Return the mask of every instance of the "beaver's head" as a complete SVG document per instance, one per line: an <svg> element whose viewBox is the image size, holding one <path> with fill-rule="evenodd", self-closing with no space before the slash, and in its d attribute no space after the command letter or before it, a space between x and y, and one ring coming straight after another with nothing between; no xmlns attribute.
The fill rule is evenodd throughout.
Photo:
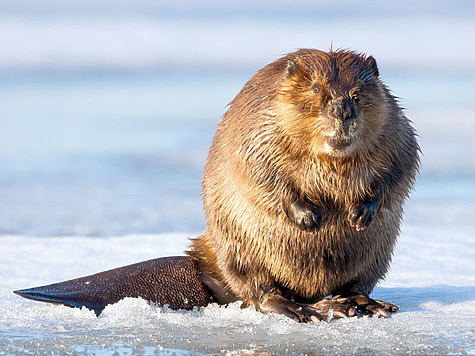
<svg viewBox="0 0 475 356"><path fill-rule="evenodd" d="M286 133L295 138L301 148L305 147L318 156L324 155L330 157L348 157L357 152L370 150L385 123L387 107L383 86L378 78L379 74L375 58L349 51L324 52L315 50L300 50L283 58L282 66L286 64L284 81L277 100L283 122L282 126Z"/></svg>

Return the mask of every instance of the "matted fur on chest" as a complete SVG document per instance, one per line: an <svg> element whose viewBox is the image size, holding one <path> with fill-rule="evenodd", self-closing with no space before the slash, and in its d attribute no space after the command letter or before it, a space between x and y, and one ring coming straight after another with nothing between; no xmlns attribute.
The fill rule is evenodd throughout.
<svg viewBox="0 0 475 356"><path fill-rule="evenodd" d="M226 222L221 220L219 226L214 225L214 240L220 254L229 256L226 261L233 261L236 270L243 274L254 273L259 269L259 274L267 274L269 281L290 289L301 297L324 296L353 279L366 270L379 259L386 260L382 265L389 264L390 257L380 253L389 240L395 240L396 231L388 231L384 220L388 218L385 212L368 230L358 232L348 228L343 212L326 215L321 231L311 233L301 231L280 216L270 216L259 210L254 210L247 206L245 215L237 216L231 213L242 209L233 209L227 214L220 215L221 219L227 215ZM374 236L384 235L381 239L374 240ZM239 200L233 200L237 205ZM219 228L227 225L226 229Z"/></svg>

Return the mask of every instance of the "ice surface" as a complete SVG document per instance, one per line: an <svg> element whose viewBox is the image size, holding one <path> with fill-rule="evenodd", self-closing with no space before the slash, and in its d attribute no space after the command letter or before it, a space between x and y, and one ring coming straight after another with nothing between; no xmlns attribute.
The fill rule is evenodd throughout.
<svg viewBox="0 0 475 356"><path fill-rule="evenodd" d="M140 235L111 238L82 238L78 237L38 238L23 236L3 236L1 240L3 257L1 262L2 282L0 292L0 350L14 353L23 350L33 350L38 353L83 351L91 353L136 352L147 354L151 352L167 352L171 349L185 350L195 353L248 352L344 354L361 353L403 353L432 354L473 352L473 324L475 316L475 284L473 272L469 267L473 258L470 239L459 239L457 244L447 244L445 234L432 230L404 227L390 276L373 292L375 297L397 303L402 310L389 319L361 319L335 320L314 325L303 325L279 315L265 315L249 309L241 310L238 302L225 308L214 305L195 311L173 311L151 305L140 299L126 299L107 307L98 319L87 309L75 309L22 299L10 292L15 289L63 280L159 256L181 254L187 243L187 236L179 234ZM420 251L420 240L431 242L427 251ZM430 256L437 256L437 261L431 260ZM452 278L456 270L457 280Z"/></svg>
<svg viewBox="0 0 475 356"><path fill-rule="evenodd" d="M289 354L474 354L475 304L475 119L475 49L466 42L475 36L473 1L404 1L395 2L345 1L257 2L172 1L52 0L5 0L0 2L0 255L0 354L218 354L266 353ZM214 305L190 312L166 310L137 299L128 299L107 307L98 319L93 312L30 301L14 295L11 291L65 280L161 256L183 254L188 238L197 236L205 227L199 195L201 171L215 127L227 104L252 74L267 62L300 46L326 48L333 42L334 47L350 47L376 56L384 80L400 99L420 136L424 165L409 203L390 273L373 292L375 297L398 304L402 310L387 320L364 318L332 321L315 325L299 325L279 315L263 315L235 304L225 308Z"/></svg>
<svg viewBox="0 0 475 356"><path fill-rule="evenodd" d="M236 5L219 5L215 2L197 6L191 1L178 2L183 5L142 3L135 6L117 6L103 0L100 6L92 6L90 1L74 2L68 7L62 6L57 2L46 17L43 1L27 11L23 2L6 1L0 23L0 52L9 54L0 58L0 68L15 70L26 68L33 70L59 69L64 70L91 69L97 68L111 70L147 70L157 68L175 69L184 66L258 66L296 48L305 47L328 48L331 42L337 47L348 47L373 52L382 63L395 66L440 67L468 67L475 61L475 49L465 44L469 34L475 31L473 2L456 0L456 5L439 1L404 1L391 4L385 1L381 6L368 1L308 2L293 7L283 2L277 7L274 1L263 1L258 5L251 1L240 2Z"/></svg>

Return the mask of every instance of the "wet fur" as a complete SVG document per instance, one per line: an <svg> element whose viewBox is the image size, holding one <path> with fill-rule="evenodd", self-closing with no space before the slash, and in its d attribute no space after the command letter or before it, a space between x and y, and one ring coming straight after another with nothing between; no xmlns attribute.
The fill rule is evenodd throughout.
<svg viewBox="0 0 475 356"><path fill-rule="evenodd" d="M207 222L206 232L192 241L189 253L205 276L205 282L223 302L239 299L265 312L265 297L270 292L295 300L315 301L332 294L369 294L375 285L388 271L403 212L403 204L413 185L419 162L417 145L414 131L395 98L381 81L375 59L350 51L323 51L303 49L279 59L261 69L249 80L231 103L217 129L204 170L202 194ZM343 97L359 119L351 151L329 153L325 134L333 130L337 135L352 129L328 120L329 110L337 110L328 103L338 97ZM302 231L285 213L286 204L307 199L315 204L322 217L321 229L315 231ZM363 232L351 227L347 219L352 204L364 202L374 198L378 200L378 211L375 219ZM354 106L349 99L357 96L359 101ZM318 93L313 89L318 84Z"/></svg>

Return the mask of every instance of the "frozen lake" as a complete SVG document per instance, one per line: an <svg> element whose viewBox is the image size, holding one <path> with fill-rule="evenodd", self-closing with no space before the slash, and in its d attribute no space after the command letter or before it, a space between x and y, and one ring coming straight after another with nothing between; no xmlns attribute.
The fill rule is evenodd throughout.
<svg viewBox="0 0 475 356"><path fill-rule="evenodd" d="M60 353L86 352L100 354L112 354L115 350L122 354L152 354L156 352L186 354L190 352L199 354L268 352L272 353L303 354L366 353L375 354L456 354L473 353L474 283L473 271L468 268L473 262L473 253L470 249L473 238L467 231L448 229L431 229L420 227L404 227L390 275L373 293L376 297L397 303L402 310L389 319L354 318L309 325L298 324L280 315L264 315L249 309L242 310L235 304L227 308L211 305L203 309L190 312L170 311L154 307L139 299L127 299L106 308L98 319L92 311L75 309L25 300L10 293L13 289L58 281L160 256L180 254L186 246L187 234L164 234L93 238L79 237L39 237L5 236L1 240L5 255L0 266L3 278L0 293L0 349L13 353L20 353L25 350L43 354L53 351Z"/></svg>
<svg viewBox="0 0 475 356"><path fill-rule="evenodd" d="M238 5L184 2L169 4L143 0L119 5L109 0L76 2L40 1L37 6L22 0L0 2L0 262L0 354L215 354L219 353L328 354L475 354L475 142L475 49L466 42L475 35L474 6L470 1L454 1L450 6L437 2L401 2L407 11L391 5L371 6L362 0L357 8L350 2L302 2L299 9L277 0L269 13L269 3L242 2ZM349 47L373 54L379 62L382 78L400 99L419 134L423 155L423 167L411 199L407 203L404 223L389 276L375 289L374 296L398 304L402 310L389 319L347 319L312 325L298 325L283 317L239 309L237 304L224 309L214 305L191 312L176 312L149 306L145 301L130 299L108 307L98 319L92 312L39 303L20 298L11 291L69 279L157 257L183 254L188 238L199 235L205 226L199 194L201 171L215 127L232 98L255 71L278 56L299 47L328 48L332 40L335 47Z"/></svg>

